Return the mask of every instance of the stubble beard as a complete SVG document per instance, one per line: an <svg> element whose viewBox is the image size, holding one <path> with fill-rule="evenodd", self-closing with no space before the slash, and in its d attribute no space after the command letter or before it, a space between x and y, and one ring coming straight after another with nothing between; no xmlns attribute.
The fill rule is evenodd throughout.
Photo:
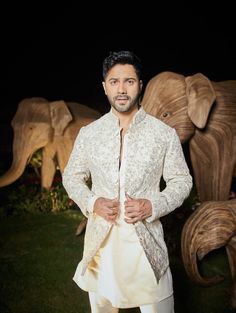
<svg viewBox="0 0 236 313"><path fill-rule="evenodd" d="M117 103L116 100L117 97L112 98L112 99L108 97L109 102L112 107L118 112L120 113L129 112L133 107L137 105L138 107L139 99L139 95L138 95L133 99L128 96L127 95L128 103L126 99L126 103Z"/></svg>

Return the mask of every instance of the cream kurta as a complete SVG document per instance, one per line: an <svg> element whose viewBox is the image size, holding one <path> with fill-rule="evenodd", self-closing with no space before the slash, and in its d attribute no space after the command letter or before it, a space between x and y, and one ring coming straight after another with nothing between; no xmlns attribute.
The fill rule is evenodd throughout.
<svg viewBox="0 0 236 313"><path fill-rule="evenodd" d="M126 140L129 135L128 131L124 138L123 151L123 158L120 169L120 214L116 225L112 226L109 234L106 240L95 256L94 260L87 269L84 275L81 275L82 269L82 265L80 261L73 278L80 288L86 291L92 291L97 292L111 302L114 307L122 308L137 307L141 305L155 303L164 299L173 294L172 279L171 273L169 267L158 283L151 267L148 261L144 251L140 243L133 224L127 224L124 219L125 183L126 150L127 150Z"/></svg>

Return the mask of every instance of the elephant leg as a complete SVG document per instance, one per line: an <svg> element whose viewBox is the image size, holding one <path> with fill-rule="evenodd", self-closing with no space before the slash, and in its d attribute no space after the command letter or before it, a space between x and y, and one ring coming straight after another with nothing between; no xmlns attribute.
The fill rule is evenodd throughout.
<svg viewBox="0 0 236 313"><path fill-rule="evenodd" d="M232 293L231 300L231 304L234 309L236 309L236 236L233 236L227 245L226 247L227 257L228 255L229 264L232 276L233 282Z"/></svg>
<svg viewBox="0 0 236 313"><path fill-rule="evenodd" d="M56 136L54 139L54 144L56 148L57 160L59 168L62 174L67 163L71 152L73 147L73 141L68 137L63 138L63 136Z"/></svg>
<svg viewBox="0 0 236 313"><path fill-rule="evenodd" d="M56 170L55 151L55 150L53 145L48 145L44 147L42 154L42 158L41 177L41 186L44 188L49 189L52 185L52 184Z"/></svg>
<svg viewBox="0 0 236 313"><path fill-rule="evenodd" d="M87 223L87 218L85 217L83 217L81 221L77 227L76 232L76 236L78 236L82 234L86 227Z"/></svg>

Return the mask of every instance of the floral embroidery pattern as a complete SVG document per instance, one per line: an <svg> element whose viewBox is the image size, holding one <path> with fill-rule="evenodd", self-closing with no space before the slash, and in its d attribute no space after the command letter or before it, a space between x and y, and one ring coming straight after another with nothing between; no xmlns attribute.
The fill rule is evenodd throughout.
<svg viewBox="0 0 236 313"><path fill-rule="evenodd" d="M192 178L186 163L179 138L175 130L149 114L141 107L136 114L128 132L125 184L125 191L133 198L147 198L152 202L153 214L144 221L136 223L135 227L138 237L158 281L167 268L169 263L167 249L163 237L162 225L159 218L169 213L180 206L188 195L192 187ZM93 213L93 203L99 197L114 198L119 195L119 173L120 139L119 119L110 111L99 119L80 129L79 134L75 141L73 149L67 165L62 176L64 186L69 196L79 207L88 220L85 237L83 258L84 270L94 256L110 230L111 224ZM165 189L160 192L160 182L162 175L166 183ZM91 178L92 183L91 189L84 183Z"/></svg>

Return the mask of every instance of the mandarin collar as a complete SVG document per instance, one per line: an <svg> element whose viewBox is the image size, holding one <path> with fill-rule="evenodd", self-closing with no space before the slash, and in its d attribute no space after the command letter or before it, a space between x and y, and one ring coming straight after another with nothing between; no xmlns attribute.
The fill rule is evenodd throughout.
<svg viewBox="0 0 236 313"><path fill-rule="evenodd" d="M131 125L139 124L145 117L146 115L146 113L142 106L141 106L134 116L133 121L132 119ZM108 114L108 120L114 125L119 128L119 118L112 112L112 108L111 108Z"/></svg>

